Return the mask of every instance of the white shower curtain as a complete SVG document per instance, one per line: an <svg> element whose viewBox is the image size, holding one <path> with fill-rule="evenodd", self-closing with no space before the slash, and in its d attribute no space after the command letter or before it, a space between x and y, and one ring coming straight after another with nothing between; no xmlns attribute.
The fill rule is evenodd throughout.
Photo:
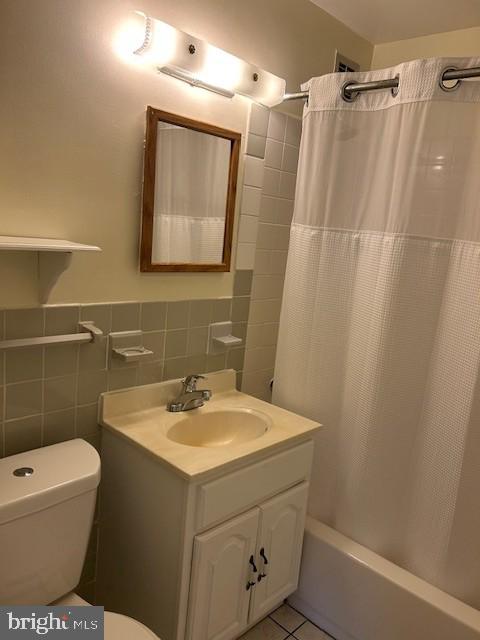
<svg viewBox="0 0 480 640"><path fill-rule="evenodd" d="M310 502L310 514L436 585L480 609L480 81L463 81L455 91L444 92L438 82L445 67L480 67L480 58L471 59L428 59L368 73L329 75L309 81L310 99L305 108L294 217L291 234L275 372L274 403L320 421L325 426L317 438ZM346 80L370 81L399 76L398 96L387 90L366 93L350 104L341 99L341 87Z"/></svg>

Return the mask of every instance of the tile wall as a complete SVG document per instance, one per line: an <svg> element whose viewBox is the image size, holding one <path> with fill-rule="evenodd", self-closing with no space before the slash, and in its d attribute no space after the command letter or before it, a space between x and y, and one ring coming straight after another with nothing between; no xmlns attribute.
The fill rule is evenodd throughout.
<svg viewBox="0 0 480 640"><path fill-rule="evenodd" d="M301 120L253 104L250 122L242 199L237 268L253 269L253 278L242 387L243 391L269 401L271 396L269 382L273 376L280 311L288 249L290 226L292 220L301 130Z"/></svg>
<svg viewBox="0 0 480 640"><path fill-rule="evenodd" d="M74 305L0 311L0 339L9 339L76 333L79 320L93 320L105 334L95 343L24 348L0 353L0 457L78 437L84 438L96 445L98 440L97 407L99 394L106 391L180 377L188 373L215 371L227 367L237 370L240 384L243 367L245 349L243 345L218 355L207 355L207 336L209 323L232 320L234 334L245 341L252 279L252 270L241 270L236 273L233 298L163 302ZM108 333L141 329L141 343L155 353L139 363L127 364L111 359L108 347Z"/></svg>

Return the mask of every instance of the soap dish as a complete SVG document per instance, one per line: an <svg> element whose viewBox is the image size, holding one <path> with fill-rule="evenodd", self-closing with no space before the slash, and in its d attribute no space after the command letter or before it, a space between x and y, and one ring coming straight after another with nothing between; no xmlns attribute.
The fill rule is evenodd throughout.
<svg viewBox="0 0 480 640"><path fill-rule="evenodd" d="M120 358L125 362L135 362L140 360L145 357L153 355L154 352L142 346L136 346L134 347L116 348L112 349L112 352L116 358Z"/></svg>
<svg viewBox="0 0 480 640"><path fill-rule="evenodd" d="M213 354L221 353L230 348L241 345L244 341L240 338L232 335L232 321L226 321L212 324L209 326L208 353Z"/></svg>

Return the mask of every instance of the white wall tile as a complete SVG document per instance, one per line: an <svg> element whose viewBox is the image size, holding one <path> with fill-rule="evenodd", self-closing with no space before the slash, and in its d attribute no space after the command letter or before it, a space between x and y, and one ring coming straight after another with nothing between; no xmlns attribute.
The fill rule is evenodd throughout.
<svg viewBox="0 0 480 640"><path fill-rule="evenodd" d="M240 220L238 239L239 243L255 243L257 236L258 221L258 217L242 214Z"/></svg>
<svg viewBox="0 0 480 640"><path fill-rule="evenodd" d="M241 213L258 216L260 212L260 208L262 193L262 189L248 186L244 186L243 189L242 194Z"/></svg>
<svg viewBox="0 0 480 640"><path fill-rule="evenodd" d="M297 171L299 155L299 148L291 145L285 144L283 152L282 165L281 167L284 171L296 173Z"/></svg>
<svg viewBox="0 0 480 640"><path fill-rule="evenodd" d="M299 147L300 143L302 127L302 120L296 118L292 116L288 116L287 119L285 142L292 145Z"/></svg>
<svg viewBox="0 0 480 640"><path fill-rule="evenodd" d="M270 323L266 323L262 325L261 338L261 342L263 346L276 346L278 338L279 326L279 322L274 322Z"/></svg>
<svg viewBox="0 0 480 640"><path fill-rule="evenodd" d="M251 246L255 246L254 274L252 284L252 295L250 308L242 389L269 402L271 398L268 383L273 374L281 304L288 251L290 228L293 214L297 165L302 121L275 111L270 112L267 129L263 128L266 122L265 113L257 109L252 110L253 133L257 135L267 135L261 199L258 199L258 190L243 197L246 204L242 206L242 212L259 216L257 225L248 217L242 216L239 231L239 263L245 268L251 268L252 257L249 252ZM259 141L252 137L249 149L257 155L261 152ZM255 172L250 165L247 180L252 181L251 175L258 182ZM252 242L256 228L256 245Z"/></svg>
<svg viewBox="0 0 480 640"><path fill-rule="evenodd" d="M263 188L264 166L264 160L251 156L247 155L245 159L244 184L248 186Z"/></svg>
<svg viewBox="0 0 480 640"><path fill-rule="evenodd" d="M295 195L296 175L282 171L280 177L280 181L278 193L280 196L289 199L294 199Z"/></svg>
<svg viewBox="0 0 480 640"><path fill-rule="evenodd" d="M263 194L266 195L274 196L278 195L279 191L280 181L281 172L274 169L266 168L264 172L264 179Z"/></svg>
<svg viewBox="0 0 480 640"><path fill-rule="evenodd" d="M244 367L244 371L252 371L270 369L274 367L275 359L275 347L270 346L268 347L258 347L246 350L245 354Z"/></svg>
<svg viewBox="0 0 480 640"><path fill-rule="evenodd" d="M277 212L279 199L274 197L270 196L263 195L261 199L260 210L260 222L269 222L273 223L276 222L277 216Z"/></svg>
<svg viewBox="0 0 480 640"><path fill-rule="evenodd" d="M249 324L247 332L247 342L249 349L255 348L263 345L262 341L263 339L263 327L267 325L264 324Z"/></svg>
<svg viewBox="0 0 480 640"><path fill-rule="evenodd" d="M257 242L257 249L287 250L289 242L290 229L288 226L263 223L260 222L258 229Z"/></svg>
<svg viewBox="0 0 480 640"><path fill-rule="evenodd" d="M257 135L265 137L267 133L269 121L270 110L258 104L252 103L250 117L249 128L249 132Z"/></svg>
<svg viewBox="0 0 480 640"><path fill-rule="evenodd" d="M251 301L249 317L249 323L253 323L278 322L281 304L281 299L271 300L265 300L253 300Z"/></svg>
<svg viewBox="0 0 480 640"><path fill-rule="evenodd" d="M282 142L284 142L286 132L287 118L286 114L281 113L276 111L271 111L270 116L267 134L267 137Z"/></svg>
<svg viewBox="0 0 480 640"><path fill-rule="evenodd" d="M239 242L237 246L236 269L253 269L255 260L255 250L256 246L255 243L245 243Z"/></svg>
<svg viewBox="0 0 480 640"><path fill-rule="evenodd" d="M283 143L272 139L267 138L266 142L265 153L265 166L268 167L277 169L281 169L283 150Z"/></svg>
<svg viewBox="0 0 480 640"><path fill-rule="evenodd" d="M249 349L260 347L267 347L275 346L277 341L279 324L278 322L270 322L272 323L251 324L248 326L247 341Z"/></svg>
<svg viewBox="0 0 480 640"><path fill-rule="evenodd" d="M290 227L282 225L274 225L273 236L273 249L287 251L289 243L290 235Z"/></svg>
<svg viewBox="0 0 480 640"><path fill-rule="evenodd" d="M273 240L273 231L274 225L270 224L260 223L258 228L257 243L257 249L274 249Z"/></svg>
<svg viewBox="0 0 480 640"><path fill-rule="evenodd" d="M270 256L269 273L274 274L280 274L284 277L285 273L288 254L288 251L272 251Z"/></svg>
<svg viewBox="0 0 480 640"><path fill-rule="evenodd" d="M271 272L271 251L264 249L257 249L255 256L255 260L254 271L255 274L267 274Z"/></svg>
<svg viewBox="0 0 480 640"><path fill-rule="evenodd" d="M250 133L247 140L247 154L258 157L263 159L265 157L266 139L265 137Z"/></svg>
<svg viewBox="0 0 480 640"><path fill-rule="evenodd" d="M269 370L264 371L248 372L244 372L242 383L242 390L246 393L253 395L263 400L270 400L271 393L268 384L269 381L273 375L273 371ZM271 640L278 640L280 633L284 631L277 625L278 629L275 630L276 637L268 630L267 632L263 632L263 636L257 634L256 638L251 638L250 640L258 640L258 637L263 637L268 638ZM277 624L267 618L266 620L273 624ZM252 629L246 633L252 635ZM244 640L249 640L248 635L246 635ZM266 621L262 621L261 625Z"/></svg>
<svg viewBox="0 0 480 640"><path fill-rule="evenodd" d="M275 221L279 224L286 225L290 225L292 220L294 208L294 200L287 199L281 198L276 199L276 212Z"/></svg>
<svg viewBox="0 0 480 640"><path fill-rule="evenodd" d="M265 299L282 298L284 279L282 275L272 275L268 274L266 275L254 275L252 285L252 291L251 296L252 300Z"/></svg>

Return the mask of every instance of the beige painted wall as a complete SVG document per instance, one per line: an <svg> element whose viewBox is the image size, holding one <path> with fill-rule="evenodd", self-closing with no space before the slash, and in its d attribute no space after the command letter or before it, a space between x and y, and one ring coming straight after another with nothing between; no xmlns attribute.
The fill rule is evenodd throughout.
<svg viewBox="0 0 480 640"><path fill-rule="evenodd" d="M123 62L112 50L114 35L135 8L162 19L287 79L290 91L311 76L331 71L336 47L368 69L374 47L307 0L103 0L1 0L0 73L2 92L0 103L0 234L53 237L100 245L104 252L98 255L75 254L71 268L61 278L49 301L54 303L176 298L232 295L232 274L139 274L137 263L145 106L149 104L246 133L250 102L239 96L230 101ZM0 307L33 305L37 303L36 254L0 253ZM299 105L287 107L298 112Z"/></svg>
<svg viewBox="0 0 480 640"><path fill-rule="evenodd" d="M421 58L459 56L480 56L480 51L480 27L435 34L427 36L375 45L372 63L372 68L377 69L392 66L405 61Z"/></svg>

